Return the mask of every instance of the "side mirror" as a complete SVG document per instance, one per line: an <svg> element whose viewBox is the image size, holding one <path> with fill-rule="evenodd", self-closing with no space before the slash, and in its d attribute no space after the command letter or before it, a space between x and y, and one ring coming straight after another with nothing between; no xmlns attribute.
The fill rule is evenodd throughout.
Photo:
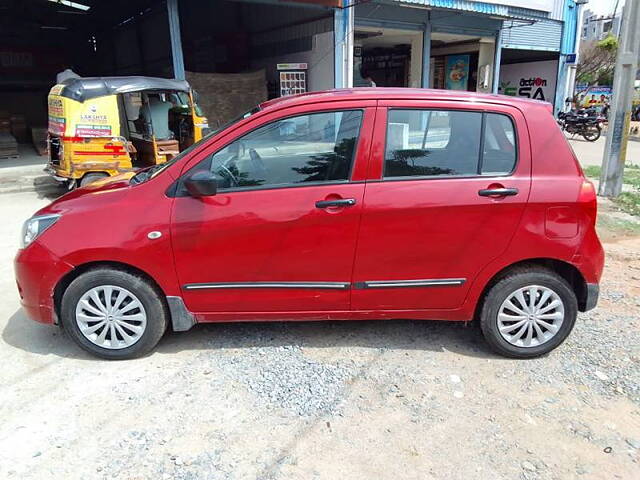
<svg viewBox="0 0 640 480"><path fill-rule="evenodd" d="M196 197L214 196L217 192L217 186L218 180L216 175L207 170L208 171L199 171L189 176L184 182L184 184L187 190L192 197Z"/></svg>

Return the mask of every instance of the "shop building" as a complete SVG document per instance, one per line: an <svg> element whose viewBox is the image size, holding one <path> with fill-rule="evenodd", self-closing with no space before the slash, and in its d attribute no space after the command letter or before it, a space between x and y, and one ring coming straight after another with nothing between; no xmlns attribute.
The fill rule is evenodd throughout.
<svg viewBox="0 0 640 480"><path fill-rule="evenodd" d="M46 93L56 81L56 73L68 68L83 76L138 75L187 78L198 91L214 126L267 98L302 92L364 85L422 87L505 93L546 99L561 108L571 84L571 59L576 50L576 32L579 6L575 0L288 0L111 0L45 0L6 3L0 22L0 112L22 115L28 127L46 125Z"/></svg>
<svg viewBox="0 0 640 480"><path fill-rule="evenodd" d="M553 103L556 109L561 109L571 87L571 65L575 62L576 32L581 1L565 0L504 0L500 1L440 0L397 0L357 3L351 8L336 9L336 86L367 85L459 89L471 91L502 93L541 99Z"/></svg>

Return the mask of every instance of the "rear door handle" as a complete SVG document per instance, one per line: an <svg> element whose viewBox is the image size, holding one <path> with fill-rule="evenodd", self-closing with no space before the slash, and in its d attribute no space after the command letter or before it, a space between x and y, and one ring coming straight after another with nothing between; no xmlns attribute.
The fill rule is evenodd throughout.
<svg viewBox="0 0 640 480"><path fill-rule="evenodd" d="M317 201L315 204L316 208L344 207L348 206L352 206L356 204L356 200L352 198L345 199L341 199L329 200Z"/></svg>
<svg viewBox="0 0 640 480"><path fill-rule="evenodd" d="M513 196L518 194L518 188L491 188L489 189L482 189L478 191L479 195L484 197L503 196Z"/></svg>

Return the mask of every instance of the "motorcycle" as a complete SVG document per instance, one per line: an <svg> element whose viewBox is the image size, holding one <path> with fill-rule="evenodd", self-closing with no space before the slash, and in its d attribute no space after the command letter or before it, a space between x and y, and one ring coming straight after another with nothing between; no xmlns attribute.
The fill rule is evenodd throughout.
<svg viewBox="0 0 640 480"><path fill-rule="evenodd" d="M600 116L591 110L582 110L577 112L560 112L558 115L558 123L561 129L574 136L579 134L587 141L594 142L600 138L605 118Z"/></svg>

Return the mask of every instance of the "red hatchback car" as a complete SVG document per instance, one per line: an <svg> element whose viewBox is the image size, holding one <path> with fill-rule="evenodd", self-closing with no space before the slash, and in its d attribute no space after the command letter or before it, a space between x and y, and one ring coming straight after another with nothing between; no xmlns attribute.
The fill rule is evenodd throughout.
<svg viewBox="0 0 640 480"><path fill-rule="evenodd" d="M15 265L18 287L24 308L35 321L61 325L83 349L110 360L134 357L152 350L168 327L183 332L197 323L237 321L363 319L430 319L468 322L477 319L490 346L501 354L522 359L551 352L570 334L578 312L594 308L605 255L595 231L596 195L552 116L550 104L502 96L428 90L366 88L321 92L268 101L204 139L168 163L138 172L134 177L115 177L68 193L27 220Z"/></svg>

